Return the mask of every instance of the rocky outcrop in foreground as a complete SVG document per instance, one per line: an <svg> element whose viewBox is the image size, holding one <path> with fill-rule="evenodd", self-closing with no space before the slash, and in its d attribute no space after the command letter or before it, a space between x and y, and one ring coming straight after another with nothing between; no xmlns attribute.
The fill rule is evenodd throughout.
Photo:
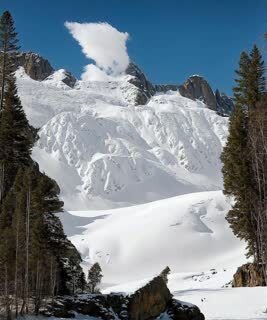
<svg viewBox="0 0 267 320"><path fill-rule="evenodd" d="M172 296L168 288L165 283L161 277L157 277L153 279L153 280L143 287L135 292L129 299L128 308L129 320L137 320L154 319L166 310L167 310L169 305L172 300Z"/></svg>
<svg viewBox="0 0 267 320"><path fill-rule="evenodd" d="M131 295L115 294L109 294L105 295L99 294L88 294L78 295L74 297L58 297L44 309L42 311L42 315L67 318L75 318L76 313L96 317L107 320L123 319L132 320L151 320L156 319L162 314L166 314L170 319L179 320L203 320L205 319L198 307L173 299L170 292L162 278L160 276L155 278L146 285Z"/></svg>
<svg viewBox="0 0 267 320"><path fill-rule="evenodd" d="M235 274L234 273L234 278L232 286L235 287L251 287L262 286L266 286L263 270L262 266L260 266L257 264L251 263L247 263L238 268Z"/></svg>

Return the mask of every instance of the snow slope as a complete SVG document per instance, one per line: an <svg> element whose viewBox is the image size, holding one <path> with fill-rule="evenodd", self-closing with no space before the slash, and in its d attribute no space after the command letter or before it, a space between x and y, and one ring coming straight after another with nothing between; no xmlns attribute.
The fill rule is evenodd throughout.
<svg viewBox="0 0 267 320"><path fill-rule="evenodd" d="M231 204L226 200L221 191L213 191L188 194L131 207L99 211L78 211L62 214L62 220L70 239L81 253L86 267L97 261L101 264L105 277L103 282L117 284L141 279L152 276L158 273L167 265L175 272L196 272L219 267L235 267L244 261L244 245L234 237L225 219L225 215Z"/></svg>
<svg viewBox="0 0 267 320"><path fill-rule="evenodd" d="M111 208L138 204L188 193L206 190L219 190L222 186L219 157L227 135L227 119L219 116L199 101L193 101L183 97L177 92L154 95L146 106L134 106L131 102L136 93L136 87L127 82L129 75L115 82L88 82L78 81L73 89L61 81L65 71L59 70L42 82L35 81L26 76L22 68L17 73L19 93L30 121L34 125L40 127L40 138L33 153L34 157L45 171L59 182L66 209L71 210Z"/></svg>
<svg viewBox="0 0 267 320"><path fill-rule="evenodd" d="M199 306L207 320L233 320L266 319L267 297L267 287L249 288L231 288L230 282L237 267L245 262L245 245L234 237L225 219L225 215L230 207L230 203L224 196L221 191L210 191L183 195L132 207L109 210L87 211L75 211L62 214L62 220L69 237L83 255L85 270L93 263L97 261L101 264L104 276L102 292L124 292L131 293L147 283L152 277L156 275L167 265L171 268L172 273L169 277L168 286L176 299L193 303Z"/></svg>

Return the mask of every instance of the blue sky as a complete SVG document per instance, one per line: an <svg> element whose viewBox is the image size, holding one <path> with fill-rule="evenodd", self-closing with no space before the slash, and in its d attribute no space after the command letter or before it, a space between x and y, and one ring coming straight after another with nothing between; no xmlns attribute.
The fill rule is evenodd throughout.
<svg viewBox="0 0 267 320"><path fill-rule="evenodd" d="M87 22L107 22L121 31L129 33L128 50L129 55L143 70L153 83L181 83L192 74L200 74L208 80L214 89L218 88L229 94L234 83L234 70L237 66L241 50L250 50L253 44L257 43L262 50L264 49L263 33L267 31L267 0L224 0L219 1L201 0L100 0L0 0L0 11L9 10L14 17L22 49L37 52L49 60L56 69L61 68L67 69L79 77L88 61L83 54L79 45L72 37L64 26L64 21Z"/></svg>

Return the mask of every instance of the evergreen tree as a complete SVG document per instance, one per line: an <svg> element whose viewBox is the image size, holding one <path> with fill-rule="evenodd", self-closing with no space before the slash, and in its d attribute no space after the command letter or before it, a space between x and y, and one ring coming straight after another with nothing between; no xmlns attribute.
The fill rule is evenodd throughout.
<svg viewBox="0 0 267 320"><path fill-rule="evenodd" d="M53 298L56 293L69 294L83 291L86 283L84 274L80 265L81 257L78 251L66 237L59 217L55 214L63 211L63 203L59 198L60 189L55 181L40 171L38 165L31 158L32 147L37 138L37 130L30 126L18 96L14 73L13 56L17 49L16 33L11 15L6 11L0 19L0 83L1 103L0 116L0 303L3 302L8 319L11 315L11 309L15 310L16 317L20 312L21 316L29 311L29 300L34 301L35 313L38 314L42 299L48 297ZM100 270L96 275L98 279L93 288L99 283L102 277Z"/></svg>
<svg viewBox="0 0 267 320"><path fill-rule="evenodd" d="M264 62L261 55L260 51L256 45L255 44L250 54L250 68L249 79L248 94L248 98L250 102L250 106L254 108L255 108L257 104L261 101L263 95L266 89L265 83L264 68Z"/></svg>
<svg viewBox="0 0 267 320"><path fill-rule="evenodd" d="M32 134L32 130L29 124L26 116L17 93L17 90L15 82L15 78L12 74L8 83L8 87L5 98L1 114L0 125L0 157L1 161L7 163L11 163L16 166L23 165L29 165L31 162L30 154L31 156L31 151L34 141Z"/></svg>
<svg viewBox="0 0 267 320"><path fill-rule="evenodd" d="M13 229L15 241L15 251L14 262L15 266L14 281L14 288L15 302L14 300L15 308L15 314L17 318L19 310L19 296L23 289L22 283L25 277L25 230L25 197L23 181L24 173L24 169L20 168L17 173L13 188L10 192L12 194L15 205L13 221Z"/></svg>
<svg viewBox="0 0 267 320"><path fill-rule="evenodd" d="M240 56L239 67L239 69L235 71L237 75L237 78L235 79L236 85L237 86L233 88L235 106L240 106L244 108L248 107L249 101L248 95L249 77L250 67L251 61L249 56L246 52L242 52Z"/></svg>
<svg viewBox="0 0 267 320"><path fill-rule="evenodd" d="M18 168L20 166L29 165L33 162L30 157L32 147L34 142L34 138L32 129L28 122L27 118L22 107L21 102L18 96L14 75L11 75L7 82L7 91L6 91L2 109L0 116L0 201L1 201L12 185Z"/></svg>
<svg viewBox="0 0 267 320"><path fill-rule="evenodd" d="M84 272L80 272L78 279L78 286L80 289L82 294L83 292L84 294L87 284L86 277Z"/></svg>
<svg viewBox="0 0 267 320"><path fill-rule="evenodd" d="M88 285L91 293L96 293L97 287L101 282L102 276L103 278L102 270L99 264L100 263L96 263L94 264L93 264L88 273Z"/></svg>
<svg viewBox="0 0 267 320"><path fill-rule="evenodd" d="M246 111L241 106L237 104L230 118L229 125L229 134L227 142L222 153L221 158L223 165L222 171L224 179L224 193L229 196L233 196L235 200L235 204L228 213L226 218L235 235L241 239L247 241L248 256L255 255L256 238L255 231L253 227L253 221L250 202L251 198L251 170L248 155L248 143L247 120Z"/></svg>
<svg viewBox="0 0 267 320"><path fill-rule="evenodd" d="M59 196L60 190L58 184L44 173L39 173L36 169L31 173L36 175L35 179L36 181L36 187L32 195L32 201L33 211L37 212L41 212L45 214L58 213L63 211L63 205L64 205L63 201L59 200Z"/></svg>
<svg viewBox="0 0 267 320"><path fill-rule="evenodd" d="M12 74L15 70L14 62L13 59L16 54L18 49L19 49L17 35L15 28L13 19L11 15L7 10L2 15L0 19L0 72L1 77L0 88L0 110L2 109L4 100L7 81Z"/></svg>
<svg viewBox="0 0 267 320"><path fill-rule="evenodd" d="M247 242L248 256L254 256L256 261L260 261L259 243L257 232L257 224L255 212L255 206L253 202L257 201L255 197L255 183L253 173L253 156L251 150L251 135L250 131L253 126L250 117L251 112L256 108L264 93L264 85L265 81L263 73L263 62L258 48L255 45L250 55L244 52L241 53L239 68L236 72L238 76L236 80L237 85L234 89L235 108L230 118L229 125L229 134L228 139L221 156L223 166L222 170L224 179L224 193L229 196L233 196L235 200L235 204L227 215L227 219L235 235Z"/></svg>
<svg viewBox="0 0 267 320"><path fill-rule="evenodd" d="M235 105L240 106L247 109L255 108L257 103L261 100L262 95L265 91L264 62L261 54L257 46L255 44L252 50L249 55L245 52L241 53L239 64L239 69L235 71L238 77L235 79L237 86L233 88Z"/></svg>

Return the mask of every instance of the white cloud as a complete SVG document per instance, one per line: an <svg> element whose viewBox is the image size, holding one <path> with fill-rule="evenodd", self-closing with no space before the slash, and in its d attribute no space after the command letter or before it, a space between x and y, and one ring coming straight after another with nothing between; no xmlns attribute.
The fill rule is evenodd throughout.
<svg viewBox="0 0 267 320"><path fill-rule="evenodd" d="M121 32L107 23L87 23L65 22L65 25L74 38L76 39L82 48L82 52L86 55L86 57L95 61L95 65L91 64L87 65L83 74L82 75L82 79L87 80L94 80L98 81L105 80L115 77L123 73L129 64L129 57L127 51L126 43L129 36L128 33Z"/></svg>

